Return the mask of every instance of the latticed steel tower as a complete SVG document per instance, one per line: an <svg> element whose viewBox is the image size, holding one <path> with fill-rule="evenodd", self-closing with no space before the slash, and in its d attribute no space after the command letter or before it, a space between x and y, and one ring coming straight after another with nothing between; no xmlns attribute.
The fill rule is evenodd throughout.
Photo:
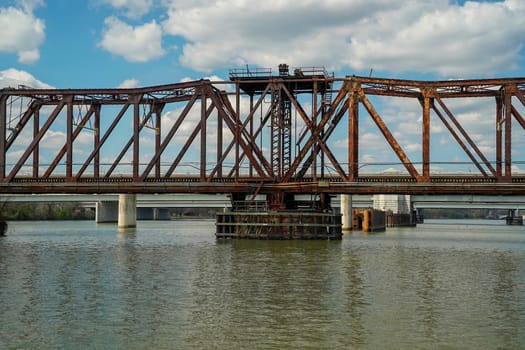
<svg viewBox="0 0 525 350"><path fill-rule="evenodd" d="M296 126L292 120L293 102L297 98L296 94L307 93L320 93L322 96L323 112L328 111L331 101L331 83L325 80L328 76L325 68L296 68L291 75L287 64L279 64L279 76L272 76L271 69L237 69L230 71L230 79L236 82L238 87L251 97L258 95L267 96L270 103L268 114L270 133L270 155L271 167L275 179L279 180L287 176L293 160L294 130ZM320 79L316 85L310 79L314 77Z"/></svg>

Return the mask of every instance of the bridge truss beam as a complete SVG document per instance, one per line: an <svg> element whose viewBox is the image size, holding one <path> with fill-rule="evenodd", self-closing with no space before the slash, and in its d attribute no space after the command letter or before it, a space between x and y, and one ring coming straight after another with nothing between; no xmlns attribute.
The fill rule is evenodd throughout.
<svg viewBox="0 0 525 350"><path fill-rule="evenodd" d="M7 193L57 191L88 192L105 192L110 189L149 193L162 187L162 192L184 192L183 187L202 193L218 191L262 193L279 189L294 192L322 191L323 183L329 183L341 193L376 193L378 184L384 184L386 194L392 184L397 184L400 191L419 192L423 188L450 194L449 184L462 183L458 192L479 191L478 186L483 183L488 194L502 186L509 193L508 185L518 190L525 185L525 176L513 173L513 140L524 137L525 78L443 81L415 81L357 77L337 78L315 70L307 71L296 70L294 74L232 75L229 83L204 80L152 87L128 89L50 89L7 88L0 90L0 188ZM414 99L421 105L421 162L414 162L377 107L377 96ZM361 174L360 146L361 141L360 127L368 116L406 171L400 175ZM432 173L431 116L437 118L476 168L478 173L448 176ZM480 98L493 99L494 141L496 155L489 155L452 110L449 100ZM335 149L333 145L342 141L346 135L346 150Z"/></svg>

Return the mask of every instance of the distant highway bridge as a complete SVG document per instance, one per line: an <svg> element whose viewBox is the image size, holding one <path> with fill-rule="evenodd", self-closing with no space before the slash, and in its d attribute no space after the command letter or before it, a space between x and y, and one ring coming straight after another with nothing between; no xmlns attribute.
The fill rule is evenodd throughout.
<svg viewBox="0 0 525 350"><path fill-rule="evenodd" d="M525 210L525 196L498 196L476 195L414 195L409 198L414 209L442 208L499 209L512 209ZM137 196L137 207L142 208L223 208L231 206L231 200L227 195L179 194L155 195L141 194ZM118 195L105 194L101 195L39 194L37 195L0 195L0 202L15 203L32 203L45 202L64 203L71 202L80 203L87 207L95 207L97 202L118 202ZM374 195L352 195L352 204L353 208L372 208L374 204ZM340 196L335 196L332 202L332 207L340 207ZM308 199L308 195L302 195L303 199Z"/></svg>

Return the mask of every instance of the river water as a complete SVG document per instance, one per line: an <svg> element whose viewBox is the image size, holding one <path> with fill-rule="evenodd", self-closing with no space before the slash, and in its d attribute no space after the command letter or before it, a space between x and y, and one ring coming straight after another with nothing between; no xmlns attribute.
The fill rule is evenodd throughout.
<svg viewBox="0 0 525 350"><path fill-rule="evenodd" d="M215 240L214 221L191 221L139 222L136 231L119 232L115 225L98 225L92 222L11 222L6 237L0 237L0 349L391 349L525 349L525 226L506 226L500 221L430 221L415 228L397 228L370 235L357 232L345 235L342 241L277 241Z"/></svg>

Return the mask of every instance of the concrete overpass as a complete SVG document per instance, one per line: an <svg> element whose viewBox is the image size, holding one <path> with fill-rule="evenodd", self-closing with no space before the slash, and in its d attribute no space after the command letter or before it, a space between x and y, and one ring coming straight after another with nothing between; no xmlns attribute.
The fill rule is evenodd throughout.
<svg viewBox="0 0 525 350"><path fill-rule="evenodd" d="M420 209L437 208L476 208L499 209L525 209L525 196L500 196L478 195L411 195L410 200L414 208ZM183 207L198 208L202 207L223 208L230 205L230 200L227 195L191 194L138 194L137 199L137 207L143 207L176 208ZM0 202L79 202L88 207L95 207L96 202L105 202L118 201L119 194L100 194L96 195L82 194L50 194L18 195L0 194ZM372 207L374 203L374 195L352 195L352 203L354 207ZM340 196L336 195L332 204L335 208L340 206Z"/></svg>

